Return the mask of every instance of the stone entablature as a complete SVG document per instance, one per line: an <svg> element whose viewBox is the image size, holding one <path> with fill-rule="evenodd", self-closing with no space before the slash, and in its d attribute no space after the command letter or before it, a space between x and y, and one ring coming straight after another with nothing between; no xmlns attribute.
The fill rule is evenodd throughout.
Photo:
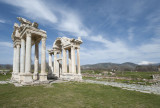
<svg viewBox="0 0 160 108"><path fill-rule="evenodd" d="M60 37L56 39L53 45L53 48L49 50L48 49L49 57L49 68L50 66L49 73L49 77L55 77L66 80L82 80L81 72L80 67L80 56L79 54L80 44L82 44L82 41L80 37L77 39L72 39L65 37ZM77 51L77 66L76 65L75 51ZM52 59L52 55L54 55L54 66L53 68ZM67 67L67 50L68 52L68 60L69 62ZM57 58L57 55L59 55L59 58ZM66 68L69 67L69 69ZM77 67L77 69L75 68Z"/></svg>
<svg viewBox="0 0 160 108"><path fill-rule="evenodd" d="M11 37L13 41L14 52L13 61L13 68L12 79L13 81L17 81L23 83L29 83L39 79L41 81L47 81L47 73L45 72L46 68L46 52L45 54L46 48L46 37L47 39L46 31L38 29L38 23L35 22L33 23L23 18L19 17L17 19L19 20L20 24L19 26L16 22L14 25L14 30ZM31 73L31 50L33 45L35 45L35 52L34 69L34 73ZM39 45L40 41L42 41L41 58L41 72L42 73L38 74L39 56Z"/></svg>

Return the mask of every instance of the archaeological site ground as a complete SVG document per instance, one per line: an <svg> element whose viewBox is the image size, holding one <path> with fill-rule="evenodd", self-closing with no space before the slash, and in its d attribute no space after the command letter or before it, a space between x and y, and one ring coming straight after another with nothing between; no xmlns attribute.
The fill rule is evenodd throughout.
<svg viewBox="0 0 160 108"><path fill-rule="evenodd" d="M4 68L0 72L0 108L160 108L160 69L159 65L151 65L143 66L127 62L122 64L105 63L92 65L80 65L80 45L85 44L79 36L77 39L65 37L57 37L57 39L53 41L53 46L47 50L46 47L47 32L39 28L38 22L33 22L21 17L17 17L19 23L15 23L13 32L11 36L13 43L13 69L11 65L1 66L0 64L0 68ZM47 62L46 55L48 53L49 57ZM34 54L34 60L31 59ZM34 53L32 47L34 46ZM41 51L40 48L40 42L41 44Z"/></svg>
<svg viewBox="0 0 160 108"><path fill-rule="evenodd" d="M108 86L101 84L94 84L82 82L62 82L60 83L54 83L49 85L45 85L27 86L16 87L12 84L0 84L0 107L5 108L10 108L14 107L19 108L36 108L34 107L43 108L60 108L58 107L65 108L63 107L72 108L78 107L78 108L82 107L93 108L100 108L98 107L105 108L111 107L120 108L129 108L127 107L134 108L159 108L160 104L159 99L160 101L160 97L159 95L144 93L133 91L126 90L116 87ZM2 81L9 79L11 75L4 76L0 75L0 80Z"/></svg>

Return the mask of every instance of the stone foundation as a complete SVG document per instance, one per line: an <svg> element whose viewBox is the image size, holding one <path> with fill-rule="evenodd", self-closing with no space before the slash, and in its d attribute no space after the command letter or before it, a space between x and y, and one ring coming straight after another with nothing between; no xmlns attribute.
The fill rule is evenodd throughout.
<svg viewBox="0 0 160 108"><path fill-rule="evenodd" d="M14 81L19 82L20 79L19 74L20 73L12 73L12 75L11 80Z"/></svg>
<svg viewBox="0 0 160 108"><path fill-rule="evenodd" d="M36 73L33 73L33 80L38 80L39 78L39 77L38 73L34 74Z"/></svg>
<svg viewBox="0 0 160 108"><path fill-rule="evenodd" d="M19 83L20 81L20 83L23 82L24 77L24 73L20 73L19 75L20 77Z"/></svg>
<svg viewBox="0 0 160 108"><path fill-rule="evenodd" d="M33 81L32 76L34 76L30 73L25 73L21 75L20 75L22 79L21 78L21 83L32 83Z"/></svg>
<svg viewBox="0 0 160 108"><path fill-rule="evenodd" d="M39 80L42 82L45 81L49 81L47 79L47 74L41 74L40 72L39 76Z"/></svg>
<svg viewBox="0 0 160 108"><path fill-rule="evenodd" d="M80 74L75 74L68 73L64 74L61 74L60 79L70 81L82 81L82 75Z"/></svg>

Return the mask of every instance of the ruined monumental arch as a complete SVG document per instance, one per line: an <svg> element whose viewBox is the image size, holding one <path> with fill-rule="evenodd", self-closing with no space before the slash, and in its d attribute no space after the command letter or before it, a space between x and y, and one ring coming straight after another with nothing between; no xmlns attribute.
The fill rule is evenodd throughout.
<svg viewBox="0 0 160 108"><path fill-rule="evenodd" d="M20 22L20 24L19 26L16 22L14 25L14 30L11 36L14 44L13 45L14 50L13 63L13 67L12 80L15 81L27 83L32 82L39 79L41 81L47 81L46 64L46 37L47 39L46 31L45 31L38 29L38 25L36 22L32 23L24 18L19 17L17 18ZM32 46L35 45L34 68L34 73L31 72L31 54ZM42 41L41 56L41 70L40 74L38 73L39 61L39 45L40 41Z"/></svg>
<svg viewBox="0 0 160 108"><path fill-rule="evenodd" d="M80 44L82 43L82 39L81 41L80 37L77 39L72 39L65 37L60 37L62 38L57 38L53 44L53 48L49 50L48 49L49 57L49 74L47 74L51 77L56 77L65 80L75 80L77 81L82 80L81 72L80 67L80 54L79 56ZM54 55L54 64L52 64L52 55ZM75 55L76 53L77 51L77 56ZM67 51L68 53L68 58L67 55ZM77 64L76 61L76 57L77 59ZM68 66L67 63L67 59L68 61ZM63 53L63 57L62 55Z"/></svg>
<svg viewBox="0 0 160 108"><path fill-rule="evenodd" d="M47 39L46 31L39 29L38 28L38 23L34 22L32 23L24 18L18 17L17 19L19 20L20 24L19 26L16 22L14 25L14 30L11 36L14 44L13 45L14 50L13 63L13 69L12 76L11 80L14 81L21 83L31 83L38 80L44 82L42 81L47 81L47 77L50 78L56 78L66 80L82 80L81 72L80 67L80 57L79 53L80 45L82 41L79 36L78 40L74 39L70 39L66 37L58 38L56 40L53 45L52 49L48 50L49 54L49 71L47 74L46 69L46 37ZM34 72L31 72L31 56L32 46L35 45L34 60ZM40 74L38 71L39 63L39 45L40 41L42 45L41 50L41 70ZM68 52L68 64L70 65L67 65L67 50ZM52 55L54 55L54 61L52 64ZM75 55L76 53L77 51L77 56ZM76 59L77 61L77 66L76 63ZM59 55L59 57L56 56Z"/></svg>

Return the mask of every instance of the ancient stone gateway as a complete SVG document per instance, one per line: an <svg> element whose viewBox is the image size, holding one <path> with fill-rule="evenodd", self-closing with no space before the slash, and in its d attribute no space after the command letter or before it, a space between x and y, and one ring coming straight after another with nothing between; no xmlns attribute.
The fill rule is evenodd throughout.
<svg viewBox="0 0 160 108"><path fill-rule="evenodd" d="M65 37L60 37L62 38L57 38L54 43L52 49L48 50L49 56L49 72L48 77L56 77L60 79L67 80L78 80L76 81L82 80L81 72L80 67L80 57L79 52L80 48L80 44L82 44L82 41L80 37L77 39L72 39ZM52 55L54 55L54 64L52 64ZM76 64L76 55L75 51L77 51L77 67ZM67 57L68 59L68 66L67 65ZM68 53L68 58L67 56L67 51ZM56 56L60 55L59 56L59 57ZM69 69L67 68L68 67L69 67Z"/></svg>
<svg viewBox="0 0 160 108"><path fill-rule="evenodd" d="M17 81L23 83L29 83L39 79L41 81L47 81L46 64L46 37L47 39L46 31L38 29L38 25L36 22L32 23L24 18L18 17L18 21L19 20L21 24L19 26L16 22L14 25L14 30L11 36L14 44L13 46L14 50L13 63L13 68L12 79L13 81ZM35 52L34 69L34 73L31 72L31 49L34 44L35 46ZM39 57L39 45L40 41L42 41L41 56L41 73L39 74L38 75Z"/></svg>
<svg viewBox="0 0 160 108"><path fill-rule="evenodd" d="M14 81L24 84L29 84L35 82L33 81L38 81L42 82L47 81L46 64L46 37L47 39L46 31L39 29L38 30L38 25L36 22L32 23L24 18L19 17L17 18L20 22L19 26L16 22L14 25L14 30L11 36L14 44L13 45L14 50L13 63L13 69L12 76L11 80ZM53 45L53 48L50 50L48 50L49 54L49 67L48 78L56 78L66 80L74 80L78 81L82 80L81 72L80 67L80 56L79 54L80 44L82 44L82 39L81 41L80 37L77 39L72 39L65 37L61 37L63 38L57 38ZM35 45L34 68L34 72L32 72L31 67L31 56L32 46ZM41 55L41 70L40 75L38 71L39 63L39 43L42 42ZM52 55L54 55L54 66L52 63ZM67 66L67 57L68 61L69 66ZM67 56L67 51L68 53L68 57ZM77 67L76 64L76 60L77 62ZM77 52L77 56L75 55ZM59 55L59 57L56 56Z"/></svg>

